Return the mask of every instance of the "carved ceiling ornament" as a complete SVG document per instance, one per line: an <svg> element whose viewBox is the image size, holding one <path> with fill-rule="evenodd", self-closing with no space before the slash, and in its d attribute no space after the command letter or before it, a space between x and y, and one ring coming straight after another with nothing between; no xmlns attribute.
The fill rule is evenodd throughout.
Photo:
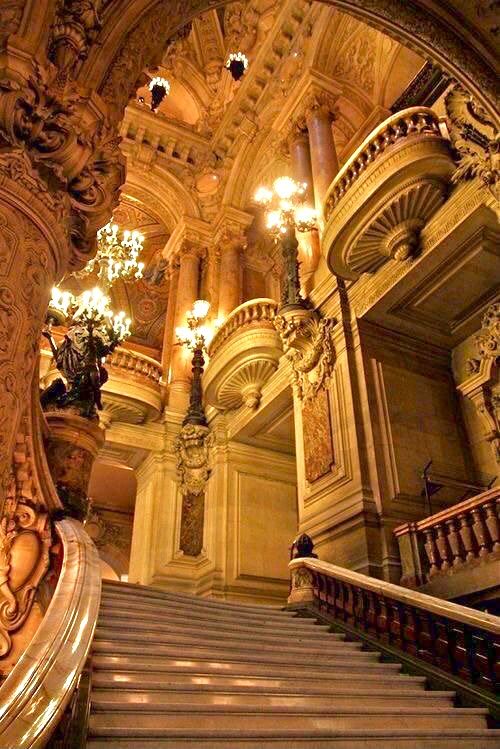
<svg viewBox="0 0 500 749"><path fill-rule="evenodd" d="M101 0L60 0L56 12L56 20L51 29L48 51L48 55L62 74L66 75L75 73L77 64L88 56L89 48L96 37L102 26L99 15Z"/></svg>
<svg viewBox="0 0 500 749"><path fill-rule="evenodd" d="M55 93L38 71L23 87L5 77L0 84L0 146L23 151L29 159L32 167L37 173L32 176L35 181L41 180L47 186L46 190L58 200L62 192L67 192L69 197L69 234L73 250L72 265L78 267L86 261L95 244L96 230L108 220L112 207L118 196L118 190L124 180L124 160L118 149L118 139L103 121L86 124L82 100L73 86L66 86L62 92Z"/></svg>
<svg viewBox="0 0 500 749"><path fill-rule="evenodd" d="M453 182L479 177L490 190L496 199L499 200L500 160L500 134L486 112L474 99L474 98L457 83L445 98L445 105L448 118L448 125L451 141L459 156L458 166L451 178Z"/></svg>
<svg viewBox="0 0 500 749"><path fill-rule="evenodd" d="M314 397L322 390L327 388L335 367L336 357L333 335L333 331L337 321L333 318L322 318L316 310L303 309L283 312L276 317L274 323L280 335L285 353L291 364L294 382L299 400L307 400Z"/></svg>
<svg viewBox="0 0 500 749"><path fill-rule="evenodd" d="M181 493L185 496L189 495L196 496L203 494L210 475L209 456L209 449L213 443L213 436L208 427L186 423L182 428L174 443L174 450L177 460L177 469Z"/></svg>
<svg viewBox="0 0 500 749"><path fill-rule="evenodd" d="M500 356L500 302L495 302L489 306L482 320L482 327L475 339L475 343L480 359L469 359L467 363L467 367L470 374L474 373L479 371L481 360L491 360L495 363Z"/></svg>

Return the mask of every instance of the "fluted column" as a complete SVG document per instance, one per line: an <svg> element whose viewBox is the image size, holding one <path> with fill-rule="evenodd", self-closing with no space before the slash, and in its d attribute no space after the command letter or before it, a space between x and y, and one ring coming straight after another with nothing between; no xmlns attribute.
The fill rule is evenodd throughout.
<svg viewBox="0 0 500 749"><path fill-rule="evenodd" d="M198 298L200 277L200 264L202 248L198 245L190 241L185 241L178 255L179 268L177 286L177 293L173 331L174 340L176 327L186 325L186 314L192 308L194 301ZM189 399L190 379L190 361L191 357L183 346L174 345L172 349L171 364L171 377L169 389L169 407L183 411L187 406Z"/></svg>
<svg viewBox="0 0 500 749"><path fill-rule="evenodd" d="M243 235L227 231L220 236L219 245L221 253L220 270L219 299L219 316L225 317L242 302L242 282L241 253L245 243L245 239Z"/></svg>
<svg viewBox="0 0 500 749"><path fill-rule="evenodd" d="M321 216L325 196L332 181L339 169L339 164L333 135L332 126L335 116L334 110L335 98L325 92L310 95L306 104L305 115L309 136L312 170L314 186L315 205Z"/></svg>

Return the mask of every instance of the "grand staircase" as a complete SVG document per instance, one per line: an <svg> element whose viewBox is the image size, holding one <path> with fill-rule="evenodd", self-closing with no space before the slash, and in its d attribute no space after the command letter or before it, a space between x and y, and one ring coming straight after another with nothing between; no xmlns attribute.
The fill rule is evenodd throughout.
<svg viewBox="0 0 500 749"><path fill-rule="evenodd" d="M343 635L328 632L328 627L297 617L289 611L206 600L128 584L105 582L92 654L93 669L88 749L194 748L205 749L307 748L370 749L491 749L500 747L499 732L486 728L486 710L455 708L453 692L426 691L425 678L403 675L398 664L380 662L378 654L362 650L360 644L346 641Z"/></svg>

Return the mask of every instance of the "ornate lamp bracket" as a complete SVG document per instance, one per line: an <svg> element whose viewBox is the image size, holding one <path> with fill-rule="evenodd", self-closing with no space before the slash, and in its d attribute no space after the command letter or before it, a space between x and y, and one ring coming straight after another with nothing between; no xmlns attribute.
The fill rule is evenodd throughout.
<svg viewBox="0 0 500 749"><path fill-rule="evenodd" d="M177 470L181 492L185 496L198 496L204 493L208 479L210 475L209 450L213 443L213 436L208 427L200 425L187 423L182 428L174 443L174 450L177 460Z"/></svg>
<svg viewBox="0 0 500 749"><path fill-rule="evenodd" d="M326 388L333 373L336 359L333 332L337 320L333 318L323 318L316 310L308 309L295 309L283 312L275 318L275 326L280 335L285 353L291 364L296 392L300 400L305 400L315 397L321 390Z"/></svg>

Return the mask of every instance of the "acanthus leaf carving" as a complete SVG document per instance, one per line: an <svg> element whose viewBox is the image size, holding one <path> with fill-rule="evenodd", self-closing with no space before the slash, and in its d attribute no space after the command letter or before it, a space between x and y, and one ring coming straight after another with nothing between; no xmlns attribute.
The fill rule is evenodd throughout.
<svg viewBox="0 0 500 749"><path fill-rule="evenodd" d="M322 318L316 310L302 309L284 313L276 317L274 322L282 340L284 351L291 364L294 382L299 400L305 400L315 397L319 391L327 388L335 366L336 356L333 335L333 331L337 321L332 318Z"/></svg>
<svg viewBox="0 0 500 749"><path fill-rule="evenodd" d="M498 201L498 185L500 177L500 134L484 109L476 103L473 97L458 84L446 95L445 104L451 141L459 156L457 168L451 178L453 182L479 177Z"/></svg>
<svg viewBox="0 0 500 749"><path fill-rule="evenodd" d="M101 0L61 0L57 9L55 22L51 29L48 51L48 55L63 75L74 74L76 65L87 57L90 46L95 39L102 25L99 15Z"/></svg>

